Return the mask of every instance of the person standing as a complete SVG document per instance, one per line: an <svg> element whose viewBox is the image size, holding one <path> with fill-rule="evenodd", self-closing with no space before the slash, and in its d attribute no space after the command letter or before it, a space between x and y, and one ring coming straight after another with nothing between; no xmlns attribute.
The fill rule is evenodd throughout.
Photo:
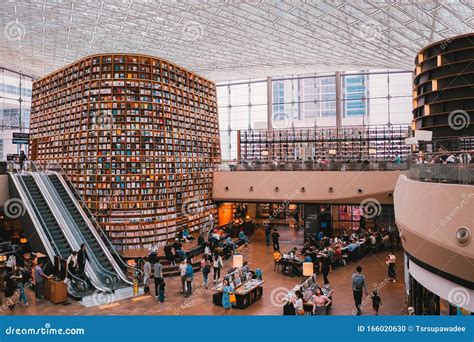
<svg viewBox="0 0 474 342"><path fill-rule="evenodd" d="M25 162L27 159L25 152L22 150L21 149L19 157L20 169L21 173L24 169L24 166Z"/></svg>
<svg viewBox="0 0 474 342"><path fill-rule="evenodd" d="M273 244L274 251L276 250L280 250L279 240L280 236L280 235L275 227L271 235Z"/></svg>
<svg viewBox="0 0 474 342"><path fill-rule="evenodd" d="M186 260L182 260L179 266L179 271L181 279L181 283L182 287L181 293L184 294L186 293L186 275L187 265Z"/></svg>
<svg viewBox="0 0 474 342"><path fill-rule="evenodd" d="M8 271L5 278L5 283L4 292L6 300L6 303L11 310L15 307L15 303L16 301L14 297L15 292L17 287L17 279L14 273L14 270L8 270Z"/></svg>
<svg viewBox="0 0 474 342"><path fill-rule="evenodd" d="M357 312L357 316L361 314L362 293L363 289L364 291L367 296L367 289L365 281L365 277L362 273L362 269L361 265L356 267L356 271L352 276L352 284L353 296Z"/></svg>
<svg viewBox="0 0 474 342"><path fill-rule="evenodd" d="M379 310L381 304L382 306L382 302L380 297L378 294L378 290L376 289L374 289L372 293L372 305L375 316L379 314Z"/></svg>
<svg viewBox="0 0 474 342"><path fill-rule="evenodd" d="M194 274L194 272L193 267L191 262L187 263L187 264L185 276L186 276L186 292L185 297L188 297L192 295L192 285Z"/></svg>
<svg viewBox="0 0 474 342"><path fill-rule="evenodd" d="M396 282L396 267L395 269L396 263L396 257L393 251L390 251L387 257L386 263L388 267L388 281Z"/></svg>
<svg viewBox="0 0 474 342"><path fill-rule="evenodd" d="M157 261L153 266L154 277L155 291L155 297L158 302L159 296L159 290L161 285L163 281L163 277L162 270L163 270L162 265L158 259Z"/></svg>
<svg viewBox="0 0 474 342"><path fill-rule="evenodd" d="M268 222L266 222L264 227L265 237L266 246L270 246L271 236L272 231L270 226Z"/></svg>
<svg viewBox="0 0 474 342"><path fill-rule="evenodd" d="M147 294L150 292L150 282L152 271L152 267L148 257L146 257L143 269L144 277L143 284L144 282L144 293Z"/></svg>
<svg viewBox="0 0 474 342"><path fill-rule="evenodd" d="M313 309L312 311L313 315L326 315L326 310L328 305L331 304L331 300L326 296L323 294L322 289L318 287L315 292L314 296L312 297Z"/></svg>
<svg viewBox="0 0 474 342"><path fill-rule="evenodd" d="M228 279L224 279L224 283L222 289L222 294L223 292L222 299L222 305L224 309L224 315L229 315L232 308L232 304L230 300L230 296L233 292L234 290L232 286L230 284Z"/></svg>
<svg viewBox="0 0 474 342"><path fill-rule="evenodd" d="M209 261L204 257L203 258L202 263L205 265L202 267L203 281L204 282L203 284L206 289L208 288L208 277L210 273L211 270Z"/></svg>
<svg viewBox="0 0 474 342"><path fill-rule="evenodd" d="M169 241L167 241L164 247L165 258L168 260L171 266L176 266L176 263L175 258L172 252L172 247L169 243Z"/></svg>
<svg viewBox="0 0 474 342"><path fill-rule="evenodd" d="M305 315L303 299L303 294L300 290L296 290L298 291L295 291L295 295L292 299L293 306L295 310L295 314L301 316Z"/></svg>
<svg viewBox="0 0 474 342"><path fill-rule="evenodd" d="M216 281L220 279L220 273L222 266L223 268L223 263L222 258L217 251L216 251L213 256L213 268L214 272L213 277L214 283L215 285Z"/></svg>
<svg viewBox="0 0 474 342"><path fill-rule="evenodd" d="M69 256L66 262L66 274L69 272L74 275L77 273L78 261L77 251L72 251L72 252Z"/></svg>
<svg viewBox="0 0 474 342"><path fill-rule="evenodd" d="M85 266L88 259L86 248L85 243L81 244L79 252L77 254L78 274L80 276L82 276L84 273Z"/></svg>
<svg viewBox="0 0 474 342"><path fill-rule="evenodd" d="M245 233L243 228L242 228L239 233L238 237L241 242L242 240L242 243L246 246L248 246L249 240Z"/></svg>
<svg viewBox="0 0 474 342"><path fill-rule="evenodd" d="M35 293L35 297L37 301L41 301L43 298L44 278L49 278L50 280L51 276L46 276L43 271L43 267L44 263L43 261L38 261L38 264L35 266L34 271L34 277Z"/></svg>
<svg viewBox="0 0 474 342"><path fill-rule="evenodd" d="M328 250L326 247L322 254L323 256L321 264L321 271L323 276L324 284L324 285L329 284L328 273L329 275L331 262L329 255Z"/></svg>

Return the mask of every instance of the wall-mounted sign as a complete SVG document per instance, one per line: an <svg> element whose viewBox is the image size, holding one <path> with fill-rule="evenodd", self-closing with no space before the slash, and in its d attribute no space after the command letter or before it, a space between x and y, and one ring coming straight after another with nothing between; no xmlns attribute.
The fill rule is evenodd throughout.
<svg viewBox="0 0 474 342"><path fill-rule="evenodd" d="M12 142L14 144L28 144L30 135L29 133L13 133Z"/></svg>
<svg viewBox="0 0 474 342"><path fill-rule="evenodd" d="M18 162L19 158L19 155L17 154L7 154L7 161L14 161Z"/></svg>

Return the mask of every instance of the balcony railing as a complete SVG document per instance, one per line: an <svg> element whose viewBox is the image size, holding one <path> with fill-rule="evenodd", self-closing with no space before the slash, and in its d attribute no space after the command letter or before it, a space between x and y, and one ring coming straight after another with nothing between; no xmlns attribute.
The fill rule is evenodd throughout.
<svg viewBox="0 0 474 342"><path fill-rule="evenodd" d="M332 162L330 161L321 163L315 162L303 162L299 161L285 162L242 162L228 161L220 164L217 171L384 171L407 170L408 166L407 162L362 162Z"/></svg>
<svg viewBox="0 0 474 342"><path fill-rule="evenodd" d="M435 153L425 153L413 157L408 173L408 177L413 180L428 182L474 185L474 157L471 156L471 151L454 151L450 152L446 151Z"/></svg>

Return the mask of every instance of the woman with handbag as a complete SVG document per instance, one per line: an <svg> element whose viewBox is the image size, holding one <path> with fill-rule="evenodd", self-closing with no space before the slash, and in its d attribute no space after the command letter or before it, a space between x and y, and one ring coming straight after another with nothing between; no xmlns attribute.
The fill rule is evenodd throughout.
<svg viewBox="0 0 474 342"><path fill-rule="evenodd" d="M295 290L295 298L294 296L291 300L293 304L293 306L295 310L295 314L298 315L304 315L305 313L303 303L303 294L301 291L297 290L296 292Z"/></svg>
<svg viewBox="0 0 474 342"><path fill-rule="evenodd" d="M228 279L224 279L224 281L222 289L223 294L222 299L222 305L224 308L224 315L226 315L230 314L230 310L232 309L232 304L236 302L235 294L233 293L234 289L230 284Z"/></svg>

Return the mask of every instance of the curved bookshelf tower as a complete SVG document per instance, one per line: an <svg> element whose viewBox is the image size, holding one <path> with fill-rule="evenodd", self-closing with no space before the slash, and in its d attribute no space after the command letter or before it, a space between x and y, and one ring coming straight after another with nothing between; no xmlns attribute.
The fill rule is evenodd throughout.
<svg viewBox="0 0 474 342"><path fill-rule="evenodd" d="M216 92L214 83L165 60L143 55L115 54L90 55L34 82L32 99L30 157L43 162L59 162L67 176L118 248L124 251L146 248L152 244L175 237L178 231L187 227L192 231L207 225L209 213L215 209L212 199L213 165L220 161L220 151Z"/></svg>
<svg viewBox="0 0 474 342"><path fill-rule="evenodd" d="M473 136L474 132L474 34L468 34L447 39L430 45L419 52L415 60L416 66L414 80L413 100L414 128L432 130L434 138Z"/></svg>

